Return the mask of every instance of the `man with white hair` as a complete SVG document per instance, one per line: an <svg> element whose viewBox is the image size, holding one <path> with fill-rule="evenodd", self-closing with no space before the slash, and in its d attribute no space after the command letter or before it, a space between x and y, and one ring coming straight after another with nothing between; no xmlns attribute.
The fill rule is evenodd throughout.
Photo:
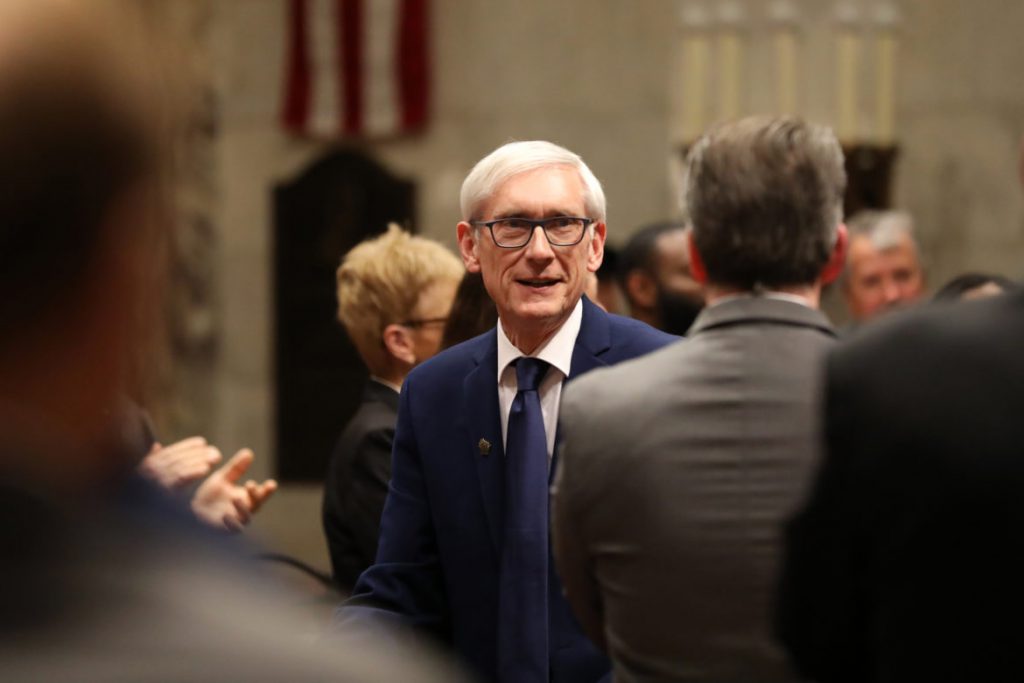
<svg viewBox="0 0 1024 683"><path fill-rule="evenodd" d="M864 322L894 308L904 307L917 301L924 295L925 282L917 245L913 235L913 221L906 212L865 210L857 213L847 223L850 239L846 271L843 277L843 292L847 307L855 323Z"/></svg>
<svg viewBox="0 0 1024 683"><path fill-rule="evenodd" d="M447 643L486 680L520 683L543 681L590 683L608 676L609 663L583 635L567 607L550 556L548 537L548 490L556 441L557 415L563 384L590 370L641 355L676 339L636 321L605 313L583 296L588 275L601 265L606 232L604 193L598 180L578 155L546 141L507 143L481 160L465 179L461 194L462 219L456 230L466 269L480 273L500 315L496 328L433 357L410 372L401 393L389 494L383 513L377 560L360 578L342 615L349 624L378 619L425 629Z"/></svg>

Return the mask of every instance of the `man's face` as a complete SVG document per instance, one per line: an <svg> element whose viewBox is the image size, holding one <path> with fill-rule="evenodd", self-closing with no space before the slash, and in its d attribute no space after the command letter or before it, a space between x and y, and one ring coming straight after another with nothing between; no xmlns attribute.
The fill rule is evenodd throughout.
<svg viewBox="0 0 1024 683"><path fill-rule="evenodd" d="M904 235L898 244L886 250L877 250L867 237L856 237L851 241L849 251L847 281L845 295L849 311L856 320L867 320L891 309L907 305L919 299L923 293L923 276L916 249L909 236Z"/></svg>
<svg viewBox="0 0 1024 683"><path fill-rule="evenodd" d="M657 238L655 245L655 281L658 291L658 314L661 330L680 335L684 335L704 305L703 287L693 278L690 265L689 242L686 230L680 229L664 233Z"/></svg>
<svg viewBox="0 0 1024 683"><path fill-rule="evenodd" d="M543 337L553 332L568 318L584 290L588 273L595 272L602 262L606 229L604 223L597 223L585 233L581 242L573 246L557 247L549 244L542 230L535 230L528 245L517 249L500 248L494 243L487 228L476 228L462 221L458 227L460 249L468 271L481 273L487 290L495 303L504 328L515 344L517 336ZM586 216L583 184L577 170L563 166L551 166L526 172L512 177L499 186L493 196L480 207L479 220L513 217L538 219L562 216Z"/></svg>
<svg viewBox="0 0 1024 683"><path fill-rule="evenodd" d="M413 363L418 364L430 358L440 350L445 324L453 302L458 282L442 280L429 285L421 294L412 315L412 320L425 321L411 329L412 346L415 358Z"/></svg>

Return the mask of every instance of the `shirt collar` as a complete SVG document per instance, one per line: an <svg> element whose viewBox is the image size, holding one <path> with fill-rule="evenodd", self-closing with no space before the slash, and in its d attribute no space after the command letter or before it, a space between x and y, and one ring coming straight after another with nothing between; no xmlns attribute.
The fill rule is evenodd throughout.
<svg viewBox="0 0 1024 683"><path fill-rule="evenodd" d="M547 362L559 370L567 378L570 372L572 355L581 325L582 319L582 300L580 298L569 317L552 337L546 342L532 355ZM499 319L497 324L498 378L499 383L504 371L510 364L525 354L510 342Z"/></svg>
<svg viewBox="0 0 1024 683"><path fill-rule="evenodd" d="M370 375L370 380L382 385L393 390L396 393L400 393L401 390L401 386L388 381L376 376Z"/></svg>
<svg viewBox="0 0 1024 683"><path fill-rule="evenodd" d="M805 307L814 308L809 300L805 297L799 295L783 292L770 290L766 290L758 294L755 294L746 292L725 296L715 300L710 306L715 306L729 301L759 297L790 302L805 306Z"/></svg>

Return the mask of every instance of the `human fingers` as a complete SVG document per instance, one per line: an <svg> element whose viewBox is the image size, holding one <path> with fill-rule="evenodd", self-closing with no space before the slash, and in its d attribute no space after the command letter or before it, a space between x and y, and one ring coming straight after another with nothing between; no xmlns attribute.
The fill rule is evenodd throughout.
<svg viewBox="0 0 1024 683"><path fill-rule="evenodd" d="M231 501L237 519L244 525L250 522L252 513L251 502L247 493L243 489L238 495L232 496Z"/></svg>
<svg viewBox="0 0 1024 683"><path fill-rule="evenodd" d="M179 466L184 464L201 462L211 467L222 459L221 453L216 447L208 445L198 445L185 449L179 449L169 454L162 452L159 455L169 467Z"/></svg>
<svg viewBox="0 0 1024 683"><path fill-rule="evenodd" d="M172 453L197 447L202 447L207 445L207 442L205 438L200 436L194 436L186 438L163 447L162 450L167 453Z"/></svg>
<svg viewBox="0 0 1024 683"><path fill-rule="evenodd" d="M221 476L229 482L234 483L238 481L244 474L252 463L254 458L253 452L249 449L243 448L236 453L229 461L218 470L216 474Z"/></svg>
<svg viewBox="0 0 1024 683"><path fill-rule="evenodd" d="M234 512L225 512L221 520L221 523L226 530L237 533L242 531L244 525L236 516Z"/></svg>
<svg viewBox="0 0 1024 683"><path fill-rule="evenodd" d="M246 489L249 494L251 502L251 511L254 513L259 510L266 501L277 489L277 482L271 479L266 481L261 484L251 480L246 483Z"/></svg>

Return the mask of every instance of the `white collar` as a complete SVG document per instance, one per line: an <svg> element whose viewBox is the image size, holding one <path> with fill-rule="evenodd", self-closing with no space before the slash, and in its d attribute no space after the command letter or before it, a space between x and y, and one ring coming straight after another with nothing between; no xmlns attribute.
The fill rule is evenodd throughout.
<svg viewBox="0 0 1024 683"><path fill-rule="evenodd" d="M582 300L580 298L569 317L551 338L540 347L532 356L544 360L559 370L567 378L570 372L572 355L581 325L582 319ZM525 354L513 344L508 338L499 319L497 326L497 343L498 361L497 376L500 384L502 374L507 366Z"/></svg>
<svg viewBox="0 0 1024 683"><path fill-rule="evenodd" d="M376 376L370 374L370 380L389 388L395 392L400 394L401 390L401 385L397 385L393 383Z"/></svg>
<svg viewBox="0 0 1024 683"><path fill-rule="evenodd" d="M749 292L728 295L717 299L708 306L714 306L731 301L741 299L761 298L779 300L791 302L811 308L815 308L807 298L802 296L790 293L770 290L765 290L760 293L756 294Z"/></svg>

